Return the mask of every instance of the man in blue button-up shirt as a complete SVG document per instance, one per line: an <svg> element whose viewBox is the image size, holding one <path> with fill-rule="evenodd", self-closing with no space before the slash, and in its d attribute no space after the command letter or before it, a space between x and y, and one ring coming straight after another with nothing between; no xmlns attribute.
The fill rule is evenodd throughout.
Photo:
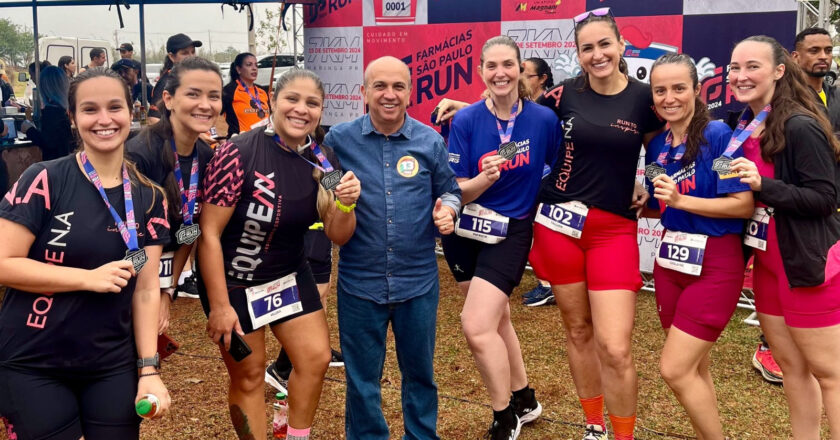
<svg viewBox="0 0 840 440"><path fill-rule="evenodd" d="M443 235L453 232L455 215L460 209L460 189L448 164L448 152L443 140L434 130L406 115L411 87L409 70L403 62L393 57L384 57L371 62L366 69L363 90L370 114L332 128L325 141L337 154L345 170L352 170L360 179L363 189L356 208L357 225L354 236L340 250L338 277L338 316L347 383L345 427L348 440L377 440L391 437L381 409L380 381L384 362L387 327L391 323L395 338L397 355L402 377L402 404L406 439L436 439L437 389L433 376L433 361L439 285L434 236L436 226Z"/></svg>

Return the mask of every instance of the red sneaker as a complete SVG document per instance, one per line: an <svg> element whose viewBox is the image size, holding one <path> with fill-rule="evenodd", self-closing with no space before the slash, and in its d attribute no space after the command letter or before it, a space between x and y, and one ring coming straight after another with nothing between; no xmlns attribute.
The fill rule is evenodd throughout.
<svg viewBox="0 0 840 440"><path fill-rule="evenodd" d="M773 358L770 348L760 343L752 359L752 363L755 369L759 371L765 380L771 383L778 384L783 383L783 374L781 369Z"/></svg>

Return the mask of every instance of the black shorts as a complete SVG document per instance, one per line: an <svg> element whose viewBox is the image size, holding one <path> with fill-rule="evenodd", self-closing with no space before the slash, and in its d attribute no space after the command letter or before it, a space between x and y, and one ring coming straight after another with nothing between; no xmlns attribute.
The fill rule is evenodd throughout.
<svg viewBox="0 0 840 440"><path fill-rule="evenodd" d="M469 281L474 277L479 277L491 283L509 296L522 278L529 254L533 232L533 215L523 219L509 219L507 238L496 244L489 244L463 237L453 234L442 236L441 240L446 260L455 279L459 282Z"/></svg>
<svg viewBox="0 0 840 440"><path fill-rule="evenodd" d="M77 440L83 436L88 440L139 439L140 418L135 413L134 401L137 391L138 376L135 369L90 377L76 377L56 376L32 370L25 371L0 367L0 414L9 433L15 433L17 440Z"/></svg>
<svg viewBox="0 0 840 440"><path fill-rule="evenodd" d="M332 266L332 243L323 230L314 230L310 229L305 233L304 240L304 246L305 254L310 266L316 283L319 284L325 284L330 282L330 277Z"/></svg>
<svg viewBox="0 0 840 440"><path fill-rule="evenodd" d="M273 326L322 309L319 293L309 265L305 263L298 268L296 278L302 308L300 312L273 321L268 324ZM231 305L237 313L242 330L247 334L257 330L253 328L248 308L247 295L245 291L246 287L239 285L233 285L229 280L228 285L228 296ZM205 285L200 274L197 278L200 302L205 313L209 317L210 308Z"/></svg>

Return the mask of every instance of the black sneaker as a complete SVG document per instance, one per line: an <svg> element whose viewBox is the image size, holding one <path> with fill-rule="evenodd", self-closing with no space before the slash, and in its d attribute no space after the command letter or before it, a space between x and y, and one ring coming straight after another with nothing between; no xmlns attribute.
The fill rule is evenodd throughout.
<svg viewBox="0 0 840 440"><path fill-rule="evenodd" d="M194 274L184 278L184 282L177 287L178 293L178 297L183 298L199 299L198 291L197 282Z"/></svg>
<svg viewBox="0 0 840 440"><path fill-rule="evenodd" d="M511 405L520 421L521 426L532 422L539 418L543 409L541 405L535 398L535 392L533 388L527 388L525 396L518 398L515 396L511 396Z"/></svg>
<svg viewBox="0 0 840 440"><path fill-rule="evenodd" d="M344 362L342 354L338 351L333 349L332 351L331 349L331 355L332 353L330 364L329 362L329 367L344 367Z"/></svg>
<svg viewBox="0 0 840 440"><path fill-rule="evenodd" d="M509 425L508 425L498 420L494 420L484 437L485 440L516 440L520 433L521 425L518 417L514 416L514 423Z"/></svg>
<svg viewBox="0 0 840 440"><path fill-rule="evenodd" d="M273 362L267 366L265 373L265 382L277 390L287 395L288 397L288 375L284 378L276 368L275 362Z"/></svg>

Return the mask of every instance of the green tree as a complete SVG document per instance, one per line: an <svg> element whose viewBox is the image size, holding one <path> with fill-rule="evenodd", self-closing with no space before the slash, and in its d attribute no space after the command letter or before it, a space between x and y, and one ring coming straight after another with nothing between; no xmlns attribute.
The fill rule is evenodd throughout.
<svg viewBox="0 0 840 440"><path fill-rule="evenodd" d="M236 56L240 51L234 47L230 46L220 52L216 52L212 55L214 61L221 63L229 63L233 61Z"/></svg>
<svg viewBox="0 0 840 440"><path fill-rule="evenodd" d="M34 55L34 40L31 31L27 28L13 23L8 19L0 19L0 58L9 64L15 66L24 66L31 61Z"/></svg>
<svg viewBox="0 0 840 440"><path fill-rule="evenodd" d="M265 11L265 16L261 18L255 30L256 34L258 48L268 53L272 53L276 50L282 52L289 47L289 43L287 39L288 32L282 30L279 26L282 7L268 8ZM290 28L291 14L287 17Z"/></svg>

